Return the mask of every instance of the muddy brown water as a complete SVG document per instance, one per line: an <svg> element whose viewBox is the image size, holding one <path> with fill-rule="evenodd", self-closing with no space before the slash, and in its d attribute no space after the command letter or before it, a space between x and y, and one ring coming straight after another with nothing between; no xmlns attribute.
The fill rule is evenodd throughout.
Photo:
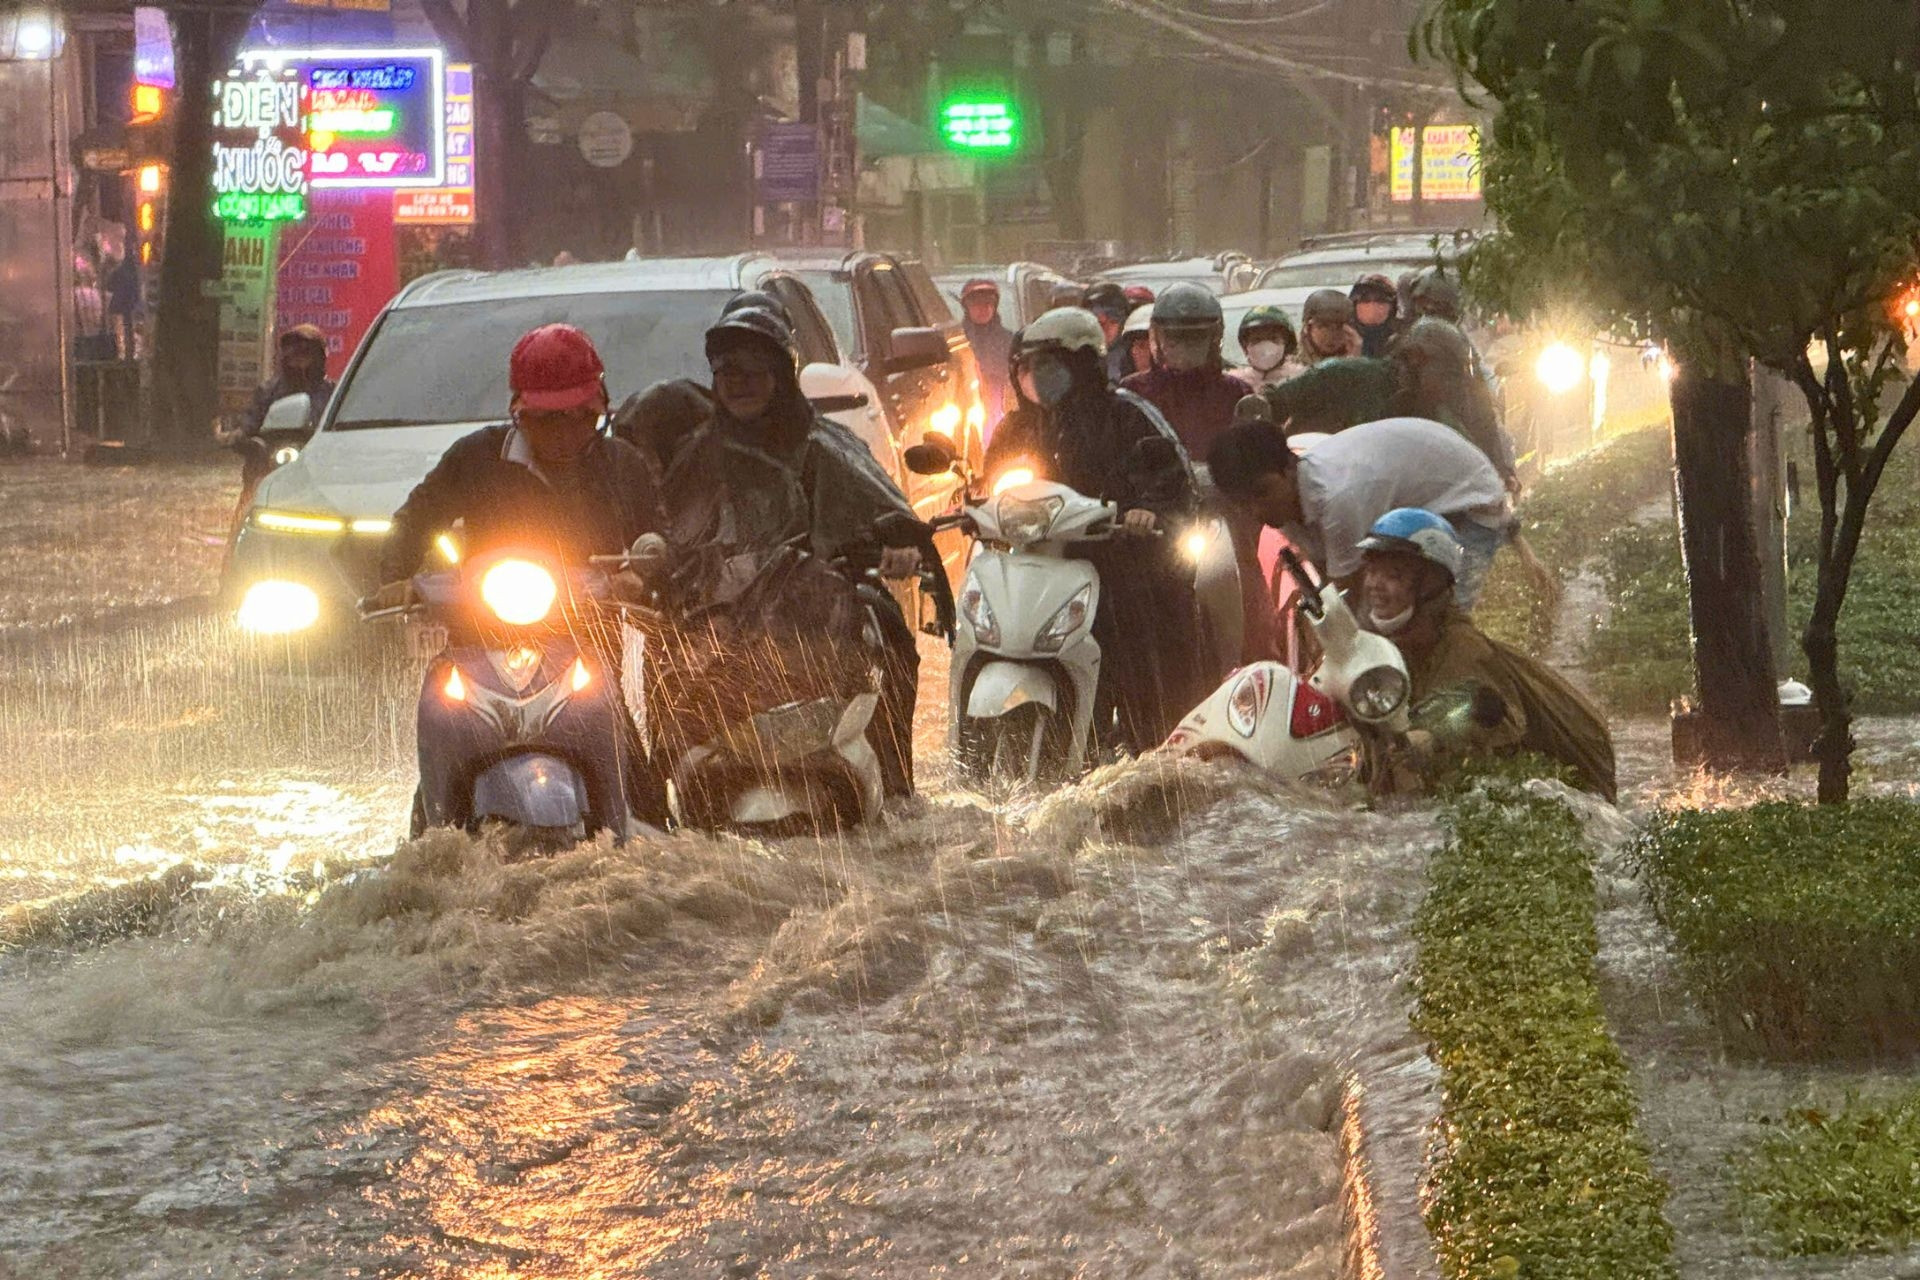
<svg viewBox="0 0 1920 1280"><path fill-rule="evenodd" d="M443 832L395 850L410 781L412 673L367 667L294 679L231 661L230 638L208 619L189 619L115 636L62 635L0 677L0 750L13 765L0 828L0 1276L1336 1276L1342 1267L1340 1097L1354 1065L1416 1058L1404 1018L1405 922L1419 900L1431 815L1358 813L1241 771L1151 762L1118 765L1057 796L993 804L955 790L938 762L943 655L929 649L920 737L927 795L857 837L761 843L690 836L510 863L493 844Z"/></svg>

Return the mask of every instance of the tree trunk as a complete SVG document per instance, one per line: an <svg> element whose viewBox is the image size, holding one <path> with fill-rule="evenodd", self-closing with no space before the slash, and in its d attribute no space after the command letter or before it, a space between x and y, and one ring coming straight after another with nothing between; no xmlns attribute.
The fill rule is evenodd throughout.
<svg viewBox="0 0 1920 1280"><path fill-rule="evenodd" d="M506 0L472 0L467 9L467 25L475 71L477 223L474 237L484 266L494 270L508 269L519 264L520 242L517 213L510 191L510 176L521 173L526 135L523 86L518 80L511 9Z"/></svg>
<svg viewBox="0 0 1920 1280"><path fill-rule="evenodd" d="M1822 565L1816 603L1803 638L1803 648L1809 662L1809 682L1821 720L1821 732L1813 748L1818 767L1817 800L1822 804L1846 803L1850 789L1850 758L1853 747L1850 706L1838 672L1837 622L1846 584L1830 565Z"/></svg>
<svg viewBox="0 0 1920 1280"><path fill-rule="evenodd" d="M210 441L210 425L218 409L218 301L204 296L203 283L221 277L222 232L211 211L212 167L212 82L228 70L245 28L246 17L206 10L176 10L171 16L176 61L175 144L170 166L170 197L166 203L162 258L154 318L153 390L149 428L155 443L181 451Z"/></svg>
<svg viewBox="0 0 1920 1280"><path fill-rule="evenodd" d="M1784 771L1786 761L1779 723L1777 690L1769 651L1749 477L1750 393L1747 383L1716 381L1683 368L1671 388L1682 542L1689 587L1693 649L1704 761L1712 769Z"/></svg>

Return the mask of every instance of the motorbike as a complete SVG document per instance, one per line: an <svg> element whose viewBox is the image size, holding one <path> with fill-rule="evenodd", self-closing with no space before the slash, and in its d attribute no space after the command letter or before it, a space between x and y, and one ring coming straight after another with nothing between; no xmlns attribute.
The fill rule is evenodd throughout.
<svg viewBox="0 0 1920 1280"><path fill-rule="evenodd" d="M1363 630L1337 585L1317 582L1296 553L1283 551L1282 563L1299 588L1299 606L1324 655L1316 672L1305 678L1280 662L1258 662L1235 671L1171 733L1162 750L1208 759L1239 758L1289 780L1302 781L1350 772L1367 733L1403 739L1410 726L1410 675L1399 649L1386 637Z"/></svg>
<svg viewBox="0 0 1920 1280"><path fill-rule="evenodd" d="M627 555L603 560L631 574L646 603L627 606L646 639L647 714L656 754L670 779L675 818L684 826L775 835L823 833L859 825L878 816L883 798L883 771L871 734L885 682L885 589L877 574L880 546L932 547L929 527L904 515L881 521L872 544L830 561L811 555L799 537L768 555L723 557L676 551L657 535L648 535ZM928 557L923 583L938 602L946 583L936 557ZM947 593L940 615L951 618L951 596Z"/></svg>
<svg viewBox="0 0 1920 1280"><path fill-rule="evenodd" d="M299 393L275 400L269 407L258 432L250 435L235 429L222 428L216 421L216 437L242 459L242 487L230 521L226 557L230 561L234 543L246 519L261 481L274 471L296 459L313 434L315 407L309 394Z"/></svg>
<svg viewBox="0 0 1920 1280"><path fill-rule="evenodd" d="M429 827L450 826L476 831L492 820L525 830L548 844L568 844L606 830L622 842L637 829L627 783L637 747L623 708L613 646L595 640L614 630L610 578L600 568L566 570L541 553L502 548L451 568L415 575L408 603L382 609L361 601L362 620L403 618L420 625L428 660L417 712L419 778L409 832L416 838Z"/></svg>
<svg viewBox="0 0 1920 1280"><path fill-rule="evenodd" d="M949 440L929 432L925 442L907 451L907 466L925 475L953 471L962 479L959 511L933 521L934 529L960 527L977 540L958 603L950 682L949 748L970 782L1030 784L1069 780L1086 768L1096 747L1094 709L1101 664L1101 650L1091 631L1102 591L1095 565L1069 555L1073 549L1114 538L1120 529L1120 509L1020 469L1006 472L983 497ZM1239 653L1240 597L1234 553L1223 523L1212 521L1180 534L1183 552L1200 565L1196 575L1207 637L1224 652ZM1177 455L1177 447L1169 440L1145 442L1145 447L1163 447Z"/></svg>

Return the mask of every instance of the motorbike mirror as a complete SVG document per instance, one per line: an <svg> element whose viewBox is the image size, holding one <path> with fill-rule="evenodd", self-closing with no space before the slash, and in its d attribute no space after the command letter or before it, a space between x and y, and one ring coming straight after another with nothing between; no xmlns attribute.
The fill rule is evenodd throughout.
<svg viewBox="0 0 1920 1280"><path fill-rule="evenodd" d="M928 430L921 443L910 447L904 453L904 459L909 470L916 474L931 476L945 474L952 469L959 456L959 450L950 437L941 432Z"/></svg>
<svg viewBox="0 0 1920 1280"><path fill-rule="evenodd" d="M880 518L873 527L877 541L883 546L891 548L921 546L931 534L930 527L904 512L890 512Z"/></svg>
<svg viewBox="0 0 1920 1280"><path fill-rule="evenodd" d="M665 572L671 562L671 548L663 536L650 531L636 539L629 551L628 567L638 576L644 579L659 576Z"/></svg>
<svg viewBox="0 0 1920 1280"><path fill-rule="evenodd" d="M261 428L262 433L285 432L306 432L311 421L312 401L308 393L298 393L277 399L269 407L264 417Z"/></svg>
<svg viewBox="0 0 1920 1280"><path fill-rule="evenodd" d="M1234 422L1273 421L1273 413L1271 404L1265 397L1257 394L1250 394L1240 398L1236 405L1233 416Z"/></svg>

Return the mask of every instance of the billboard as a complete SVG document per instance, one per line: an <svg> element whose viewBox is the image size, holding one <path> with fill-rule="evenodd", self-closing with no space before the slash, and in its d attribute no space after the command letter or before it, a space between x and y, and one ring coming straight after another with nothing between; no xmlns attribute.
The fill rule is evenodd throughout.
<svg viewBox="0 0 1920 1280"><path fill-rule="evenodd" d="M445 183L446 101L444 59L437 49L270 49L242 53L243 66L292 69L299 77L308 95L308 177L313 189L391 189L440 187Z"/></svg>
<svg viewBox="0 0 1920 1280"><path fill-rule="evenodd" d="M471 64L451 63L446 66L445 147L446 186L436 189L406 189L393 192L395 223L410 225L471 225L475 220L475 172L476 157L474 124L473 71Z"/></svg>
<svg viewBox="0 0 1920 1280"><path fill-rule="evenodd" d="M243 72L233 72L213 85L213 161L214 213L223 223L294 221L306 215L308 183L305 90L297 73L289 69L271 70L263 67Z"/></svg>
<svg viewBox="0 0 1920 1280"><path fill-rule="evenodd" d="M1482 198L1482 178L1479 159L1479 135L1476 126L1464 124L1426 125L1419 141L1420 180L1419 195L1425 201L1474 201ZM1415 198L1414 171L1416 151L1414 130L1408 126L1391 130L1389 142L1390 198L1395 202L1410 202Z"/></svg>

